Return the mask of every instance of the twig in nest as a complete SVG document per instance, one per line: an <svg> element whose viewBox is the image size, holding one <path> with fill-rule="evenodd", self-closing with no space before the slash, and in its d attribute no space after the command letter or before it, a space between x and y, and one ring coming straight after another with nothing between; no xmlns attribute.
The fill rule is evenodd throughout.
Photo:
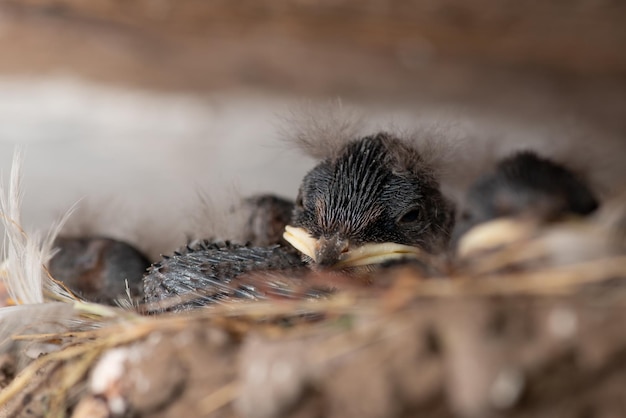
<svg viewBox="0 0 626 418"><path fill-rule="evenodd" d="M208 415L234 401L239 393L239 383L235 381L223 386L202 399L198 404L198 409L202 415Z"/></svg>

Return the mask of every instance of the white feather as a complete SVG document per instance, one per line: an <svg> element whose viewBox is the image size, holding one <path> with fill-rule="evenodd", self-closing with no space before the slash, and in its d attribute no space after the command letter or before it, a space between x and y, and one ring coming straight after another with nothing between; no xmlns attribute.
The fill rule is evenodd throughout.
<svg viewBox="0 0 626 418"><path fill-rule="evenodd" d="M2 275L10 297L17 303L24 304L39 304L44 302L44 291L48 291L63 300L71 297L64 290L48 277L46 265L54 254L53 243L64 223L70 215L72 210L68 211L59 221L53 224L46 235L37 232L29 233L24 230L21 219L21 206L22 202L21 177L22 153L18 148L14 154L8 190L0 183L0 220L4 227Z"/></svg>

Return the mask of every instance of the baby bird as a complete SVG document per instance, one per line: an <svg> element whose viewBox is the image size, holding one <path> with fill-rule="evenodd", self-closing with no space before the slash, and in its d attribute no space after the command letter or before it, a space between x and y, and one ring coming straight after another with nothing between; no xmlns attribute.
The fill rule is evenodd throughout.
<svg viewBox="0 0 626 418"><path fill-rule="evenodd" d="M538 235L549 236L556 242L556 236L563 237L574 230L579 231L583 222L578 221L577 217L585 216L595 212L599 205L598 201L591 189L582 178L566 167L529 151L525 151L504 159L496 166L495 170L480 177L467 192L464 209L455 229L453 240L457 258L467 261L500 250L506 251L522 242L530 240ZM521 250L510 250L517 255L521 255Z"/></svg>
<svg viewBox="0 0 626 418"><path fill-rule="evenodd" d="M466 195L463 210L454 230L454 242L474 226L497 218L508 217L524 217L547 221L554 220L566 214L587 215L598 209L599 204L597 198L583 179L563 165L542 157L531 151L523 151L501 160L493 171L482 176L471 186Z"/></svg>
<svg viewBox="0 0 626 418"><path fill-rule="evenodd" d="M289 225L285 226L284 239L301 253L301 259L293 254L293 248L281 246L279 242L265 242L278 245L263 247L244 246L227 243L220 245L205 244L178 252L154 265L144 278L144 289L147 302L157 302L170 296L180 296L184 293L199 296L206 303L215 300L209 293L220 293L221 298L236 295L240 290L233 281L237 276L266 270L275 271L318 269L351 269L364 266L371 266L407 257L420 257L423 253L435 254L447 248L454 220L454 207L442 194L432 169L419 152L408 143L384 132L348 142L314 167L303 179ZM284 201L276 201L281 206L276 210L281 213L287 205ZM267 210L254 212L266 218ZM249 220L248 227L258 224L255 220ZM266 206L272 199L261 199ZM285 217L271 217L275 221ZM264 296L255 293L254 298ZM203 303L195 300L194 305Z"/></svg>
<svg viewBox="0 0 626 418"><path fill-rule="evenodd" d="M65 283L73 292L90 301L108 304L114 304L117 298L127 298L127 290L131 297L140 299L143 294L142 283L142 278L150 264L148 258L138 250L125 242L103 237L58 237L53 244L58 251L49 262L48 269L52 277Z"/></svg>
<svg viewBox="0 0 626 418"><path fill-rule="evenodd" d="M299 190L291 225L286 228L285 239L306 256L305 260L316 266L327 267L335 266L346 267L375 264L412 254L418 249L431 253L441 252L447 246L454 221L453 206L441 193L438 182L429 166L416 149L399 139L384 133L380 133L349 143L335 155L321 162L305 176Z"/></svg>
<svg viewBox="0 0 626 418"><path fill-rule="evenodd" d="M289 245L282 237L285 227L290 221L294 206L293 201L272 195L258 195L247 198L243 202L243 207L248 213L245 220L243 240L250 243L254 246L270 246L278 244L289 246Z"/></svg>

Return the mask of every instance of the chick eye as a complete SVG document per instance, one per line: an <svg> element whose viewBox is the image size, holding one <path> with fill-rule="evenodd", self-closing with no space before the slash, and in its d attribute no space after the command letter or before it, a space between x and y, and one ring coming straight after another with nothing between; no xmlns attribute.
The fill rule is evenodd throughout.
<svg viewBox="0 0 626 418"><path fill-rule="evenodd" d="M412 209L407 212L400 218L398 222L402 224L411 223L418 221L420 218L420 210L416 208Z"/></svg>

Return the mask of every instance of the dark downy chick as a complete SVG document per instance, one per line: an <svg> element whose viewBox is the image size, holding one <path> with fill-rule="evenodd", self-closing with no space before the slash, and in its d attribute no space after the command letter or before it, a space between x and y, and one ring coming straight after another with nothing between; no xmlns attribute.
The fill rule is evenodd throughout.
<svg viewBox="0 0 626 418"><path fill-rule="evenodd" d="M416 149L385 132L348 143L335 155L321 162L305 176L300 188L291 224L284 237L307 257L307 261L323 267L336 266L350 267L358 265L376 264L412 253L411 246L432 254L445 250L449 240L454 220L452 204L442 195L432 169Z"/></svg>
<svg viewBox="0 0 626 418"><path fill-rule="evenodd" d="M443 197L431 168L417 151L406 143L387 134L382 133L350 142L312 169L303 179L290 222L283 237L304 255L304 260L309 266L340 269L374 265L401 258L442 251L447 248L454 220L452 204ZM245 277L258 272L307 272L306 266L290 246L244 246L230 243L214 244L206 242L182 250L154 265L144 279L144 289L147 302L159 302L172 296L182 296L181 304L169 308L157 307L156 311L164 309L178 310L235 297L263 298L266 292L241 287ZM285 219L284 213L290 202L266 197L254 198L260 210L253 211L246 225L255 242L277 243L275 238L258 236L267 232L272 236ZM287 294L293 291L278 284L271 291ZM259 228L259 223L272 222L268 229Z"/></svg>
<svg viewBox="0 0 626 418"><path fill-rule="evenodd" d="M243 233L243 240L255 246L265 247L280 244L284 246L290 246L282 237L286 225L290 222L294 206L294 202L277 196L264 194L250 197L244 200L243 206L247 213Z"/></svg>
<svg viewBox="0 0 626 418"><path fill-rule="evenodd" d="M114 304L117 298L127 298L126 285L132 297L139 299L143 296L142 278L146 270L150 266L150 262L145 255L127 243L104 237L58 237L53 244L58 251L52 258L49 263L48 269L52 277L61 281L78 295L90 301L109 304Z"/></svg>
<svg viewBox="0 0 626 418"><path fill-rule="evenodd" d="M502 160L497 165L495 170L480 177L467 192L462 213L456 225L454 235L455 241L474 226L497 218L522 216L543 221L554 220L564 215L571 214L585 216L598 209L599 203L594 194L584 180L568 168L551 160L541 157L530 151L523 151Z"/></svg>

